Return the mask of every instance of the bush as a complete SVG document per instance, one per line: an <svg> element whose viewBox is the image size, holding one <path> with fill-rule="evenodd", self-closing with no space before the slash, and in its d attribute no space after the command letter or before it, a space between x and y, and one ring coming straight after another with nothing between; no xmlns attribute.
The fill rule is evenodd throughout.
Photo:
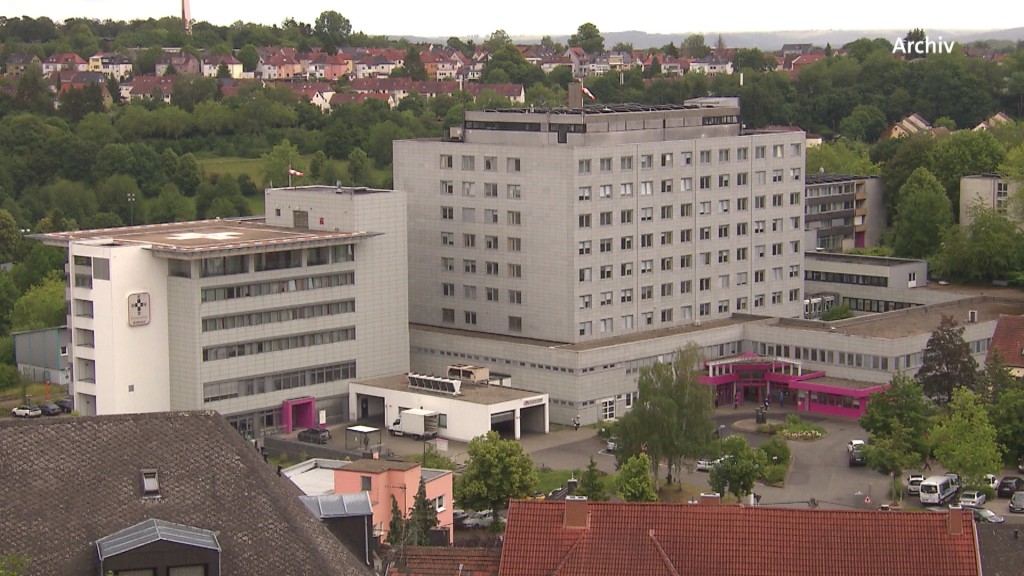
<svg viewBox="0 0 1024 576"><path fill-rule="evenodd" d="M766 465L761 475L761 478L764 483L771 485L780 485L784 482L788 465L788 461L785 463Z"/></svg>
<svg viewBox="0 0 1024 576"><path fill-rule="evenodd" d="M776 463L780 464L789 462L790 458L790 450L784 439L776 435L763 445L760 448L765 452L768 462Z"/></svg>

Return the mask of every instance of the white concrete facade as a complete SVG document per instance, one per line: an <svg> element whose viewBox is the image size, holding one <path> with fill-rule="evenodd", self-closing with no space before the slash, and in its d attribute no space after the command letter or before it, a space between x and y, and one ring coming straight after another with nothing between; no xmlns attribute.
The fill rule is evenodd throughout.
<svg viewBox="0 0 1024 576"><path fill-rule="evenodd" d="M408 334L405 209L404 195L389 191L309 187L266 191L267 220L219 220L43 235L44 242L68 247L71 350L76 407L86 415L197 409L220 411L242 432L274 431L293 417L283 413L283 402L311 396L330 419L346 419L347 384L354 378L390 374L408 369ZM148 323L129 324L130 305L139 293L147 297ZM310 222L297 218L293 212L306 212Z"/></svg>

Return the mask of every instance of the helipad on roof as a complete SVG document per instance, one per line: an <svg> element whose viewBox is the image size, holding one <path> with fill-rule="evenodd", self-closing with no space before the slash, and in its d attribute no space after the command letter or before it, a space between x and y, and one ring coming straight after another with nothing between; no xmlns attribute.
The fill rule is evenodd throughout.
<svg viewBox="0 0 1024 576"><path fill-rule="evenodd" d="M261 249L278 245L318 245L335 244L342 240L362 238L376 234L365 231L321 231L270 226L266 225L263 218L211 220L40 234L36 237L49 245L66 246L73 242L103 242L115 245L143 245L154 251L180 255L199 254L230 250Z"/></svg>

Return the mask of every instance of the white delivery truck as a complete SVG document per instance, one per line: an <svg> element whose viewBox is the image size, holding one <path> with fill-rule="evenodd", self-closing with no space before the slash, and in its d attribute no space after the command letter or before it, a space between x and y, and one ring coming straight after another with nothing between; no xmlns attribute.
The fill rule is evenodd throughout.
<svg viewBox="0 0 1024 576"><path fill-rule="evenodd" d="M438 413L429 410L419 409L407 409L401 411L400 415L388 429L391 434L395 436L411 436L418 440L433 438L437 436L438 432Z"/></svg>

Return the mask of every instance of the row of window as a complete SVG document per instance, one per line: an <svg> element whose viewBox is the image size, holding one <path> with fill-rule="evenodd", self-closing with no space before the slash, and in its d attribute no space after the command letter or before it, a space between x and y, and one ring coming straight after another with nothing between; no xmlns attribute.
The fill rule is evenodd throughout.
<svg viewBox="0 0 1024 576"><path fill-rule="evenodd" d="M698 264L704 266L710 266L715 263L724 264L730 261L731 251L727 249L717 251L717 259L712 252L702 252L696 255ZM603 280L614 278L614 264L608 264L597 267L599 278ZM675 256L662 257L658 262L658 268L662 271L672 271L675 266ZM639 262L640 275L653 273L655 269L655 259L646 259ZM583 267L578 269L578 278L580 282L589 282L593 280L593 267ZM679 269L685 269L692 268L694 259L692 254L680 255L678 265ZM620 277L628 277L633 275L633 262L624 262L619 265ZM748 261L748 247L735 248L735 261ZM766 259L768 245L756 245L753 252L756 259ZM773 243L771 247L771 256L776 257L785 255L784 243ZM800 254L799 240L790 242L790 252L794 254ZM789 278L799 277L799 265L791 265L789 271ZM475 261L463 261L473 263L472 270L466 269L467 272L475 272ZM773 269L781 271L781 267ZM762 271L755 271L755 278L757 273Z"/></svg>
<svg viewBox="0 0 1024 576"><path fill-rule="evenodd" d="M348 271L335 274L246 284L232 286L205 288L201 291L201 302L211 302L292 292L329 288L354 284L355 280L355 271Z"/></svg>
<svg viewBox="0 0 1024 576"><path fill-rule="evenodd" d="M639 165L641 169L652 169L657 165L664 168L672 167L675 163L678 155L678 163L683 166L691 166L694 162L694 154L688 150L677 154L670 152L665 152L658 155L652 154L640 155ZM749 159L749 147L739 147L734 150L730 148L721 148L717 150L717 163L728 163L734 157L736 161L745 161ZM613 157L598 158L597 165L600 172L612 172L615 164ZM578 174L590 174L594 166L592 159L579 159L578 164ZM697 157L699 164L711 164L714 156L712 149L699 150ZM624 172L633 169L633 156L621 156L618 163L619 169ZM769 150L767 145L759 145L754 147L754 159L767 159ZM771 146L771 158L782 158L786 157L784 144L776 144ZM802 144L798 143L790 143L789 157L801 157Z"/></svg>
<svg viewBox="0 0 1024 576"><path fill-rule="evenodd" d="M354 326L329 331L290 336L278 338L208 347L203 349L203 362L213 361L300 348L336 343L353 340L356 336L356 331Z"/></svg>
<svg viewBox="0 0 1024 576"><path fill-rule="evenodd" d="M507 316L507 329L511 332L521 332L523 324L521 316ZM441 321L444 323L455 323L456 319L456 313L455 309L449 308L441 308ZM463 318L464 324L472 326L477 325L478 319L477 312L473 311L463 311Z"/></svg>
<svg viewBox="0 0 1024 576"><path fill-rule="evenodd" d="M749 204L749 198L736 198L735 205L731 199L719 199L717 205L719 214L728 214L730 209L734 204L737 212L743 212L748 210ZM671 220L676 213L674 204L658 206L659 220ZM656 207L641 207L639 211L639 222L653 222ZM697 214L702 216L713 214L714 201L699 201L697 205ZM601 226L613 225L615 221L614 211L604 211L598 213L598 221ZM593 225L593 213L582 213L577 215L578 219L578 228L588 228ZM689 203L680 204L678 214L680 218L689 218L694 216L694 203ZM621 209L618 220L620 224L631 224L634 220L634 209ZM765 209L767 205L767 196L755 196L754 201L755 209ZM780 207L784 205L784 194L774 194L772 198L772 207ZM792 192L790 196L790 205L800 204L800 192ZM454 211L447 211L442 207L442 219L454 220ZM793 217L794 229L799 228L799 217ZM484 211L494 213L492 223L497 223L497 211Z"/></svg>
<svg viewBox="0 0 1024 576"><path fill-rule="evenodd" d="M598 240L599 253L610 253L614 251L615 238L605 238ZM672 245L675 237L675 231L663 231L658 234L658 245L664 246ZM639 242L640 248L652 248L655 244L655 237L654 233L639 234ZM582 240L577 242L579 255L589 255L593 253L593 240ZM619 238L620 251L631 251L634 246L634 236L628 235ZM713 239L712 226L698 228L698 239L702 241ZM692 229L684 229L679 231L678 239L679 243L690 243L693 239ZM721 239L730 237L731 226L727 224L717 226L717 238ZM749 227L747 222L735 223L735 236L747 236ZM764 234L768 228L765 221L754 221L754 234ZM776 219L771 222L770 230L774 233L785 231L781 219ZM799 217L792 217L790 221L792 230L800 230ZM794 251L799 251L799 241L790 241ZM780 245L783 243L774 243Z"/></svg>
<svg viewBox="0 0 1024 576"><path fill-rule="evenodd" d="M652 326L657 318L662 323L668 323L693 320L694 306L686 305L679 308L679 314L677 318L674 308L664 308L657 312L653 311L644 312L640 314L640 326ZM735 308L730 308L731 301L727 299L720 300L715 303L709 302L699 303L697 308L699 318L710 317L713 313L726 314L733 311L741 312L749 309L750 299L746 297L735 298ZM771 305L781 305L784 301L784 294L781 290L767 294L753 295L753 309L763 308L770 299ZM597 321L598 333L609 333L615 331L615 318L604 318ZM595 322L589 320L578 323L578 335L583 336L588 336L594 333ZM634 315L622 315L619 320L620 330L630 330L634 328ZM789 302L800 301L800 289L793 289L789 291Z"/></svg>
<svg viewBox="0 0 1024 576"><path fill-rule="evenodd" d="M266 375L204 384L204 402L210 402L283 390L356 378L356 360L284 373Z"/></svg>
<svg viewBox="0 0 1024 576"><path fill-rule="evenodd" d="M511 278L522 278L522 264L506 264L506 275ZM477 273L477 261L472 259L463 259L463 272L473 274ZM442 257L442 270L449 272L455 272L455 259L448 257ZM485 270L486 274L495 276L499 275L499 263L489 261L485 263Z"/></svg>
<svg viewBox="0 0 1024 576"><path fill-rule="evenodd" d="M891 357L807 347L803 347L761 342L752 342L752 351L762 356L776 356L806 361L888 372L891 364L892 370L907 370L920 367L923 357L923 352L919 352ZM987 352L991 342L991 338L987 338L969 342L972 354L979 354Z"/></svg>
<svg viewBox="0 0 1024 576"><path fill-rule="evenodd" d="M460 184L461 195L465 197L476 197L479 189L476 187L477 183L472 181L462 181ZM522 198L522 189L520 184L507 184L505 188L506 192L506 198L510 199L517 200ZM493 198L498 198L498 184L494 183L484 182L482 188L484 197ZM441 195L448 196L454 195L455 191L455 182L450 180L442 180L440 183L440 191Z"/></svg>
<svg viewBox="0 0 1024 576"><path fill-rule="evenodd" d="M807 270L805 273L805 279L809 281L849 284L882 287L888 287L888 278L883 276L875 276L856 274L849 274L834 272L826 272L814 270Z"/></svg>
<svg viewBox="0 0 1024 576"><path fill-rule="evenodd" d="M461 221L468 223L477 223L477 218L476 209L471 207L463 207L461 210ZM482 222L486 224L499 224L499 211L492 209L484 209ZM522 221L522 216L520 211L506 211L505 220L508 225L515 226L521 225ZM455 220L455 209L451 206L441 206L441 220Z"/></svg>
<svg viewBox="0 0 1024 576"><path fill-rule="evenodd" d="M500 289L492 287L485 287L483 293L486 301L491 302L501 302ZM507 301L511 304L521 305L523 302L522 291L518 290L507 290ZM463 285L463 297L467 299L474 300L478 298L478 287L474 285ZM456 288L454 283L441 283L442 295L446 297L452 297L456 296Z"/></svg>
<svg viewBox="0 0 1024 576"><path fill-rule="evenodd" d="M355 305L354 300L350 299L343 301L309 305L291 308L241 314L211 318L203 318L202 323L202 331L206 332L230 329L297 320L314 318L355 312Z"/></svg>
<svg viewBox="0 0 1024 576"><path fill-rule="evenodd" d="M726 289L734 285L738 287L748 285L749 272L738 272L734 276L727 274L718 276L716 283L712 277L706 277L698 279L697 284L698 291L704 292L714 289ZM646 300L653 299L655 293L654 284L639 287L639 294L640 300ZM662 297L670 297L674 295L676 283L672 282L659 284L659 292ZM688 294L693 292L694 286L694 280L683 280L678 283L678 294ZM634 288L620 289L619 302L624 303L633 302ZM606 306L614 303L614 291L602 291L600 295L600 306ZM580 309L590 309L593 301L593 295L585 294L578 297ZM758 270L753 273L754 284L760 284L765 282L766 270ZM784 279L784 272L782 267L772 268L772 281L780 281ZM791 265L789 269L789 277L793 278L799 275L799 265Z"/></svg>
<svg viewBox="0 0 1024 576"><path fill-rule="evenodd" d="M711 175L704 175L697 178L697 189L702 190L710 190L714 188L729 188L733 186L740 187L750 185L749 172L740 172L735 174L735 181L732 174L723 173L717 175L717 186L714 186L715 178ZM615 197L613 184L597 185L598 199L611 199ZM652 196L655 191L655 180L639 182L639 196ZM632 197L634 193L634 185L631 181L619 184L619 197L624 198ZM593 197L593 186L580 186L578 190L578 201L590 201ZM691 192L694 188L694 177L684 177L679 180L679 192ZM657 188L662 193L672 193L675 179L662 179ZM754 185L765 185L768 181L768 175L766 171L755 171L754 176ZM785 173L783 169L774 169L771 174L771 183L780 183L785 181ZM801 180L802 168L790 168L789 173L790 180Z"/></svg>
<svg viewBox="0 0 1024 576"><path fill-rule="evenodd" d="M494 172L498 170L499 164L498 157L494 156L483 156L481 168L487 172ZM467 171L472 171L476 170L477 160L475 156L469 155L461 155L461 169ZM505 159L505 164L506 172L521 172L521 162L519 158L510 157ZM454 169L454 156L450 154L441 154L439 160L440 169Z"/></svg>

